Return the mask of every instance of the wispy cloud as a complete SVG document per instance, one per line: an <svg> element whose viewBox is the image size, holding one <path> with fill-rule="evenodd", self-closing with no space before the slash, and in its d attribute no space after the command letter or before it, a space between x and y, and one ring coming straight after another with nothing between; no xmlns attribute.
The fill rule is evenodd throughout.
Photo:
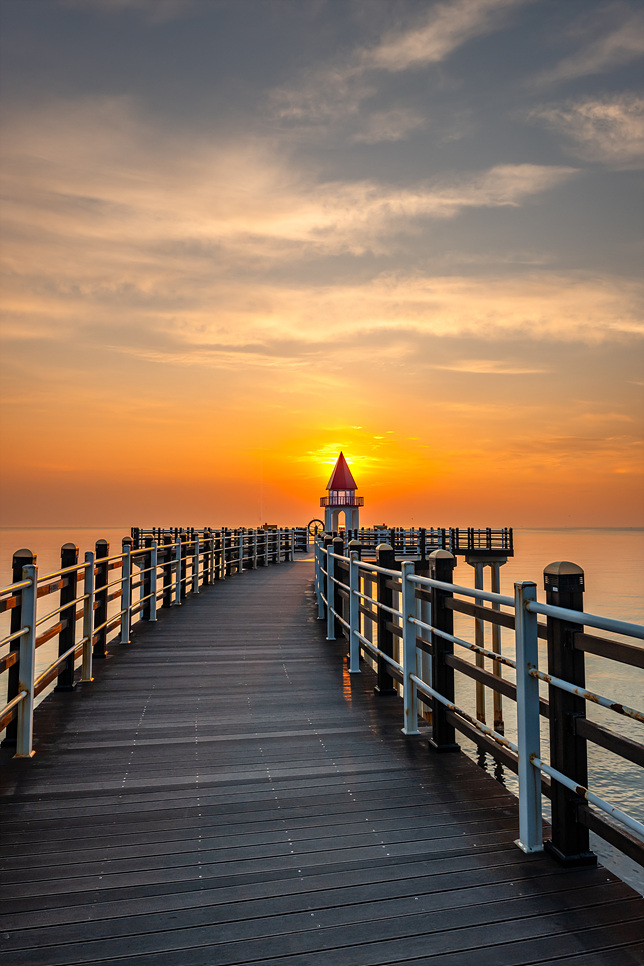
<svg viewBox="0 0 644 966"><path fill-rule="evenodd" d="M506 23L509 13L532 0L452 0L433 5L417 22L407 29L388 32L376 45L355 51L353 60L359 69L398 72L445 60L450 54L474 37L495 30Z"/></svg>
<svg viewBox="0 0 644 966"><path fill-rule="evenodd" d="M577 35L583 35L582 46L574 53L562 59L553 67L543 71L534 79L537 84L554 84L590 75L599 74L630 63L644 53L644 9L625 8L617 2L600 9L589 21L584 20L583 25L577 28Z"/></svg>
<svg viewBox="0 0 644 966"><path fill-rule="evenodd" d="M528 367L519 363L501 359L460 359L451 364L437 366L434 368L457 372L486 375L511 375L544 374L552 369L541 367Z"/></svg>
<svg viewBox="0 0 644 966"><path fill-rule="evenodd" d="M275 89L270 96L272 108L277 116L286 121L314 124L343 121L354 117L360 112L370 114L367 102L378 90L377 73L398 73L442 62L469 40L504 26L513 11L535 0L449 0L434 4L408 26L386 32L374 45L358 47L342 59L310 70L295 84ZM397 140L418 127L419 123L399 124L405 109L392 110L387 112L376 111L366 120L364 130L371 132L368 136L354 139L374 143L378 140ZM390 114L389 123L385 122L383 114ZM396 113L399 119L398 124L393 121ZM397 132L394 138L390 135L393 129ZM376 132L385 135L376 139Z"/></svg>
<svg viewBox="0 0 644 966"><path fill-rule="evenodd" d="M367 115L363 122L361 127L351 138L354 142L372 144L389 141L397 141L402 139L412 132L425 126L426 120L420 113L407 108L401 108L383 111L374 111Z"/></svg>
<svg viewBox="0 0 644 966"><path fill-rule="evenodd" d="M90 100L49 104L46 109L10 118L4 128L4 178L8 201L4 219L18 238L30 229L33 243L44 245L51 260L51 235L101 246L106 260L132 257L133 246L141 254L163 246L171 246L178 268L185 259L212 258L225 250L229 259L237 252L240 258L269 262L286 257L300 259L325 254L388 252L397 250L400 239L421 220L454 218L473 208L516 207L574 176L574 167L525 164L499 164L487 170L428 180L402 187L373 180L317 182L312 174L296 168L288 157L263 140L250 137L227 142L194 138L189 146L147 125L127 99Z"/></svg>
<svg viewBox="0 0 644 966"><path fill-rule="evenodd" d="M532 111L530 116L543 122L563 135L569 142L570 151L578 157L606 163L616 167L641 167L644 163L644 98L630 92L621 95L540 107Z"/></svg>

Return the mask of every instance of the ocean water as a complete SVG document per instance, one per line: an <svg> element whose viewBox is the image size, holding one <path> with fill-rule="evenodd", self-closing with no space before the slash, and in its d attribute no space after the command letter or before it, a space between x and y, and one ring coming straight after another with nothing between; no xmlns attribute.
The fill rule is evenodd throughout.
<svg viewBox="0 0 644 966"><path fill-rule="evenodd" d="M501 593L512 596L514 581L533 580L537 586L539 600L544 601L543 572L545 566L556 560L569 560L584 568L586 585L584 611L644 625L644 528L556 528L550 529L515 529L514 534L515 554L501 569ZM16 549L28 548L37 554L40 575L51 573L60 568L60 546L72 541L80 547L79 560L83 559L85 551L93 549L97 538L108 539L111 553L120 553L121 538L129 534L129 528L0 528L0 587L11 583L11 558ZM644 777L641 769L589 744L589 783L592 791L644 822ZM644 672L587 654L586 663L586 686L605 696L640 710L644 707ZM593 836L592 846L606 865L644 894L644 870ZM609 728L644 743L644 726L593 704L588 704L587 715ZM504 774L489 757L479 755L475 746L459 738L463 750L516 791L516 778L510 773ZM457 680L456 701L468 710L474 711L474 685L461 676ZM456 583L473 586L475 573L460 556L454 577ZM473 642L473 620L456 614L455 634ZM505 734L511 738L517 737L513 702L504 700ZM51 662L57 645L53 643L38 650L37 674ZM513 634L509 631L501 630L502 653L513 657ZM3 637L8 631L8 615L1 615L0 630ZM6 693L6 676L0 676L0 704ZM540 667L546 669L546 648L541 642ZM548 745L543 721L542 748L547 760ZM490 570L485 568L485 586L489 588ZM488 703L488 723L492 725L492 708ZM503 675L511 679L512 671L504 667ZM40 602L51 610L51 598ZM461 656L471 657L471 652L461 650Z"/></svg>

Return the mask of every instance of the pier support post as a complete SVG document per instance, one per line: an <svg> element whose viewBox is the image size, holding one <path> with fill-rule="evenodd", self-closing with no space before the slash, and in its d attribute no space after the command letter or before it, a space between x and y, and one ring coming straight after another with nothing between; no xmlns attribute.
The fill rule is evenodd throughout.
<svg viewBox="0 0 644 966"><path fill-rule="evenodd" d="M76 635L76 604L78 577L77 570L61 575L61 587L59 600L60 612L59 620L63 625L58 636L58 653L59 657L74 647ZM75 655L73 651L59 669L55 691L73 691L75 687L74 672ZM61 549L61 570L78 565L78 546L72 543L65 543Z"/></svg>
<svg viewBox="0 0 644 966"><path fill-rule="evenodd" d="M432 632L432 687L449 702L454 703L454 669L446 663L446 657L453 654L453 643ZM436 752L455 752L461 750L455 739L455 728L447 721L447 707L435 698L432 702L433 733L428 745ZM453 636L453 611L446 606L446 600L453 598L453 592L433 587L431 597L432 627ZM435 580L449 584L453 583L453 570L456 564L456 559L448 550L435 550L429 555L430 577Z"/></svg>
<svg viewBox="0 0 644 966"><path fill-rule="evenodd" d="M393 658L393 634L387 625L391 623L392 614L378 607L377 631L378 635L378 649L388 656ZM393 685L393 679L388 671L389 665L383 657L378 656L377 669L377 683L373 691L381 696L389 696L397 693ZM390 544L380 543L376 549L376 566L391 570L397 570L394 549ZM391 608L393 604L393 591L389 585L392 578L385 574L377 573L377 597L378 603Z"/></svg>
<svg viewBox="0 0 644 966"><path fill-rule="evenodd" d="M582 787L588 787L587 755L586 739L576 734L576 719L585 717L585 699L549 685L550 762L553 767ZM577 821L577 807L585 801L553 778L551 786L552 838L544 847L561 863L570 866L595 864L598 857L590 850L588 829ZM585 669L584 652L574 648L574 635L582 629L581 625L547 616L548 673L581 688L585 688ZM544 581L547 603L571 610L583 611L584 573L581 567L568 561L557 561L544 568Z"/></svg>
<svg viewBox="0 0 644 966"><path fill-rule="evenodd" d="M93 659L105 659L107 655L107 630L105 626L107 621L108 599L109 565L106 559L109 555L109 543L103 539L98 539L95 545L96 567L95 602L96 607L95 614L95 627L100 628L96 631L93 652Z"/></svg>
<svg viewBox="0 0 644 966"><path fill-rule="evenodd" d="M19 681L20 674L19 655L21 644L21 637L10 642L9 649L9 654L18 653L18 659L8 668L7 703L15 699L20 692ZM23 567L36 564L36 556L28 549L20 549L14 553L12 563L12 583L17 583L23 580ZM16 592L18 603L10 612L10 634L16 633L26 624L23 619L24 589ZM15 747L17 739L17 717L15 717L7 724L5 736L2 742L2 747Z"/></svg>

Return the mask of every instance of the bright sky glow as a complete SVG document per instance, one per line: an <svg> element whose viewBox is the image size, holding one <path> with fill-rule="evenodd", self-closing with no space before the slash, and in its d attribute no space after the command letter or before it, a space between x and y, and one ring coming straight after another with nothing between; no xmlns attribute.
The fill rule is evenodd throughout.
<svg viewBox="0 0 644 966"><path fill-rule="evenodd" d="M2 193L0 266L2 271L3 525L254 525L264 521L301 524L316 516L332 464L343 449L365 501L363 521L436 526L643 525L642 208L644 7L636 0L212 0L2 0L0 189Z"/></svg>

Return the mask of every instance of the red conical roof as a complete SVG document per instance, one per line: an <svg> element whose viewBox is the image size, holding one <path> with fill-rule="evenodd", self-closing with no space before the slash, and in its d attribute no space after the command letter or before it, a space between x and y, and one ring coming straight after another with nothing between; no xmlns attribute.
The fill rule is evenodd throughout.
<svg viewBox="0 0 644 966"><path fill-rule="evenodd" d="M357 489L357 485L352 475L342 451L339 456L326 489L329 490L353 490Z"/></svg>

